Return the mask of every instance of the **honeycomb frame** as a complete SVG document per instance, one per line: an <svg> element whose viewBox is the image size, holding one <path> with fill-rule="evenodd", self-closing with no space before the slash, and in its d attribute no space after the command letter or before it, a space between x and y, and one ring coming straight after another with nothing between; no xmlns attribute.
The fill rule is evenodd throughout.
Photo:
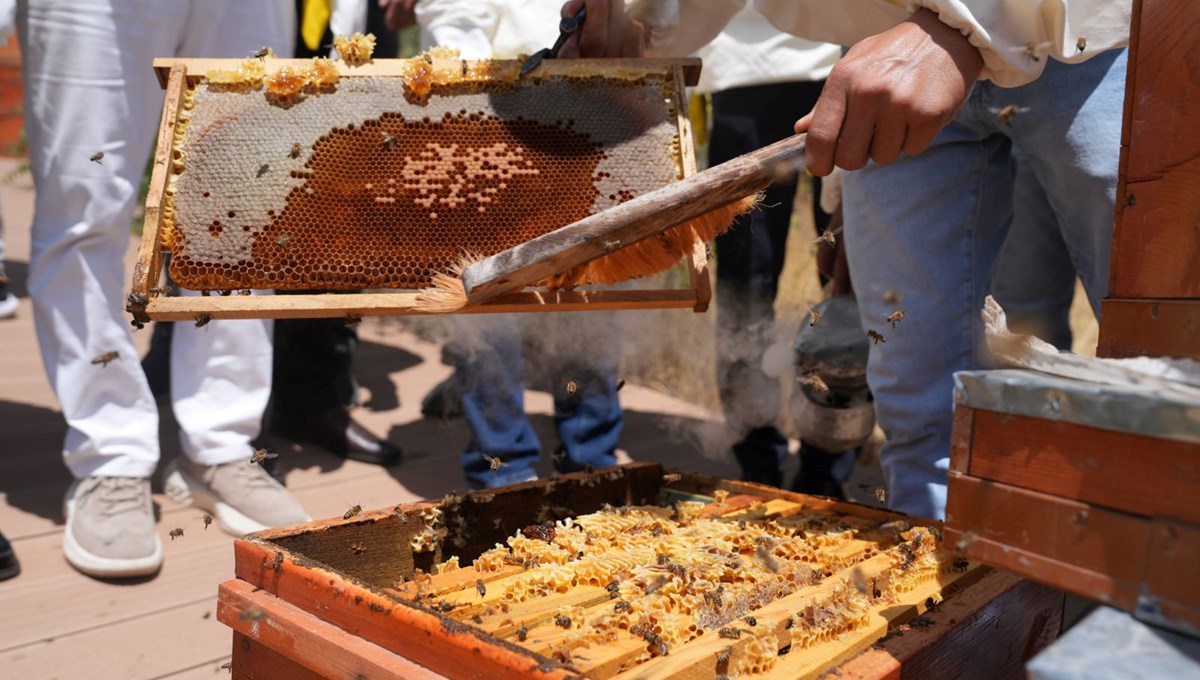
<svg viewBox="0 0 1200 680"><path fill-rule="evenodd" d="M182 161L175 143L186 125L190 91L212 73L236 70L243 60L213 59L156 59L154 67L166 94L145 214L145 224L127 307L137 322L206 318L301 318L428 314L417 301L417 291L367 292L337 295L305 294L282 296L228 294L237 288L211 290L222 295L169 296L161 282L176 208L171 201L172 179L182 172ZM466 307L462 313L554 311L603 311L652 308L691 308L698 313L706 310L711 296L704 243L697 243L691 253L681 257L690 273L688 288L622 288L606 290L549 291L528 289L482 305ZM675 130L676 177L687 177L695 172L690 122L687 114L685 85L694 84L699 75L700 61L695 59L596 60L550 61L525 78L535 81L598 78L636 81L651 76L663 79L668 112ZM358 67L332 61L341 82L357 78L402 78L407 89L415 71L429 75L434 87L453 85L448 74L474 78L514 78L520 62L475 62L418 58L410 60L376 60ZM269 71L287 68L298 71L310 66L309 60L271 59Z"/></svg>

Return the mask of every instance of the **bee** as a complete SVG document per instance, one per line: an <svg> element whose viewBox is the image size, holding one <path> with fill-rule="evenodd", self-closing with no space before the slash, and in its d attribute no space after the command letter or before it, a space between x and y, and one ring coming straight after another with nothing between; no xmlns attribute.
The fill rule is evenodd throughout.
<svg viewBox="0 0 1200 680"><path fill-rule="evenodd" d="M239 615L239 619L244 622L261 620L266 617L266 613L260 609L252 608L254 607L243 610Z"/></svg>
<svg viewBox="0 0 1200 680"><path fill-rule="evenodd" d="M886 498L887 496L885 487L880 486L876 488L874 492L876 498L878 502L882 504L886 502Z"/></svg>
<svg viewBox="0 0 1200 680"><path fill-rule="evenodd" d="M773 573L777 573L779 569L778 562L766 546L760 545L755 548L755 558L762 564L764 568Z"/></svg>
<svg viewBox="0 0 1200 680"><path fill-rule="evenodd" d="M615 391L618 392L624 387L626 383L626 379L619 379L616 384Z"/></svg>
<svg viewBox="0 0 1200 680"><path fill-rule="evenodd" d="M895 306L900 302L901 298L900 294L896 290L890 289L885 292L884 299L886 305Z"/></svg>
<svg viewBox="0 0 1200 680"><path fill-rule="evenodd" d="M540 559L536 556L528 558L522 562L523 569L527 571L533 569L537 568L540 564Z"/></svg>
<svg viewBox="0 0 1200 680"><path fill-rule="evenodd" d="M659 576L650 582L643 591L646 595L654 594L670 581L670 578L666 576Z"/></svg>
<svg viewBox="0 0 1200 680"><path fill-rule="evenodd" d="M896 323L902 320L905 316L905 312L902 310L896 310L889 315L886 320L891 323L893 330L896 326Z"/></svg>
<svg viewBox="0 0 1200 680"><path fill-rule="evenodd" d="M755 617L751 616L744 617L744 619L749 626L753 627L757 627L757 621Z"/></svg>
<svg viewBox="0 0 1200 680"><path fill-rule="evenodd" d="M102 164L102 160L105 154L102 151L98 151L90 156L90 161L94 162L98 164Z"/></svg>
<svg viewBox="0 0 1200 680"><path fill-rule="evenodd" d="M886 338L881 334L874 330L868 330L866 334L871 339L877 344L881 342L886 343Z"/></svg>
<svg viewBox="0 0 1200 680"><path fill-rule="evenodd" d="M482 579L477 579L475 583L475 587L481 598L486 596L487 589L485 584Z"/></svg>
<svg viewBox="0 0 1200 680"><path fill-rule="evenodd" d="M290 239L290 233L285 231L280 234L276 239L276 243L279 248L282 249L286 247Z"/></svg>
<svg viewBox="0 0 1200 680"><path fill-rule="evenodd" d="M263 163L258 170L256 174L256 178L261 178L270 171L269 164Z"/></svg>
<svg viewBox="0 0 1200 680"><path fill-rule="evenodd" d="M177 538L181 538L184 534L184 530L181 528L175 528L170 531L169 535L172 541Z"/></svg>
<svg viewBox="0 0 1200 680"><path fill-rule="evenodd" d="M299 158L300 154L301 156L302 149L301 145L298 143L293 143L289 156L294 159Z"/></svg>
<svg viewBox="0 0 1200 680"><path fill-rule="evenodd" d="M743 630L733 627L725 627L718 630L719 638L735 640L740 639Z"/></svg>
<svg viewBox="0 0 1200 680"><path fill-rule="evenodd" d="M837 242L836 234L840 232L840 228L836 229L825 229L818 238L814 240L814 243L819 243L823 242L831 246L836 246Z"/></svg>
<svg viewBox="0 0 1200 680"><path fill-rule="evenodd" d="M195 317L195 326L199 328L207 325L212 319L211 315L205 314L200 314Z"/></svg>
<svg viewBox="0 0 1200 680"><path fill-rule="evenodd" d="M628 601L622 600L618 600L614 605L613 611L616 613L624 612L630 610L632 606Z"/></svg>
<svg viewBox="0 0 1200 680"><path fill-rule="evenodd" d="M277 572L280 571L284 560L284 556L281 551L277 551L274 559L272 565L272 569Z"/></svg>
<svg viewBox="0 0 1200 680"><path fill-rule="evenodd" d="M615 580L608 583L605 587L607 592L609 593L610 599L615 599L619 594L619 583Z"/></svg>
<svg viewBox="0 0 1200 680"><path fill-rule="evenodd" d="M972 546L976 541L978 537L975 533L967 530L956 544L956 550L963 551Z"/></svg>
<svg viewBox="0 0 1200 680"><path fill-rule="evenodd" d="M995 114L997 122L1001 124L1011 126L1013 121L1018 114L1028 112L1031 107L1021 107L1013 104L1009 104L1001 108L997 108L993 107L989 108L989 112Z"/></svg>
<svg viewBox="0 0 1200 680"><path fill-rule="evenodd" d="M602 247L605 253L609 253L620 248L621 248L621 241L618 239L614 240L602 242Z"/></svg>
<svg viewBox="0 0 1200 680"><path fill-rule="evenodd" d="M671 484L677 482L681 480L681 475L676 473L672 473L663 475L662 480L664 484Z"/></svg>
<svg viewBox="0 0 1200 680"><path fill-rule="evenodd" d="M569 617L560 614L554 617L554 621L555 625L568 630L571 626L571 621Z"/></svg>
<svg viewBox="0 0 1200 680"><path fill-rule="evenodd" d="M1084 52L1087 46L1087 41L1086 37L1081 36L1077 39L1076 46L1077 54Z"/></svg>
<svg viewBox="0 0 1200 680"><path fill-rule="evenodd" d="M1048 41L1038 44L1029 43L1025 46L1018 46L1010 48L1011 51L1024 53L1026 57L1035 62L1040 62L1044 52L1053 45L1053 42Z"/></svg>
<svg viewBox="0 0 1200 680"><path fill-rule="evenodd" d="M252 293L251 289L244 289L237 293L241 296L248 296L252 294Z"/></svg>
<svg viewBox="0 0 1200 680"><path fill-rule="evenodd" d="M518 641L522 642L526 641L528 630L527 626L522 626L517 629L516 633Z"/></svg>
<svg viewBox="0 0 1200 680"><path fill-rule="evenodd" d="M390 151L394 149L397 143L397 139L396 136L386 131L381 131L383 147Z"/></svg>
<svg viewBox="0 0 1200 680"><path fill-rule="evenodd" d="M901 543L898 545L898 549L902 554L902 558L901 569L906 570L912 565L915 560L915 554L912 547L906 543Z"/></svg>
<svg viewBox="0 0 1200 680"><path fill-rule="evenodd" d="M578 388L577 382L573 379L566 382L566 395L569 397L573 396L576 392Z"/></svg>
<svg viewBox="0 0 1200 680"><path fill-rule="evenodd" d="M257 59L264 60L269 57L273 56L273 52L271 48L265 46L254 52L252 56Z"/></svg>
<svg viewBox="0 0 1200 680"><path fill-rule="evenodd" d="M96 356L96 357L91 360L91 364L106 367L109 363L118 359L120 354L116 351L108 351Z"/></svg>
<svg viewBox="0 0 1200 680"><path fill-rule="evenodd" d="M219 669L225 670L229 673L233 672L232 671L232 664L231 662L227 662L219 667L221 668Z"/></svg>
<svg viewBox="0 0 1200 680"><path fill-rule="evenodd" d="M498 457L489 456L483 453L483 457L488 461L490 471L495 472L499 471L501 467L509 466Z"/></svg>
<svg viewBox="0 0 1200 680"><path fill-rule="evenodd" d="M495 529L501 529L502 527L502 518L497 517L493 519L493 525Z"/></svg>
<svg viewBox="0 0 1200 680"><path fill-rule="evenodd" d="M264 449L257 449L253 454L250 463L262 465L265 460L278 457L278 454L272 453Z"/></svg>
<svg viewBox="0 0 1200 680"><path fill-rule="evenodd" d="M823 379L818 374L814 373L807 376L807 383L816 394L822 395L827 395L830 391L830 389Z"/></svg>
<svg viewBox="0 0 1200 680"><path fill-rule="evenodd" d="M347 520L361 513L362 510L361 505L356 504L346 511L343 516L344 519Z"/></svg>
<svg viewBox="0 0 1200 680"><path fill-rule="evenodd" d="M468 75L468 63L465 59L461 61L461 75L464 77Z"/></svg>
<svg viewBox="0 0 1200 680"><path fill-rule="evenodd" d="M815 311L811 311L810 316L809 326L812 327L816 325L820 321L822 314L820 311L813 310Z"/></svg>
<svg viewBox="0 0 1200 680"><path fill-rule="evenodd" d="M953 561L951 567L953 571L961 573L967 571L970 563L967 559L960 557L956 557Z"/></svg>
<svg viewBox="0 0 1200 680"><path fill-rule="evenodd" d="M851 573L851 585L861 594L867 593L869 584L861 568L855 567Z"/></svg>
<svg viewBox="0 0 1200 680"><path fill-rule="evenodd" d="M717 666L727 666L729 663L731 655L733 650L731 646L726 646L717 654L716 660Z"/></svg>
<svg viewBox="0 0 1200 680"><path fill-rule="evenodd" d="M213 516L205 512L202 516L202 520L204 524L205 531L213 521Z"/></svg>
<svg viewBox="0 0 1200 680"><path fill-rule="evenodd" d="M561 448L556 450L552 455L553 460L557 463L562 463L566 458L566 450Z"/></svg>
<svg viewBox="0 0 1200 680"><path fill-rule="evenodd" d="M362 316L358 315L351 314L347 314L344 320L345 326L353 326L359 324L362 320Z"/></svg>
<svg viewBox="0 0 1200 680"><path fill-rule="evenodd" d="M360 542L356 542L349 545L349 549L356 555L360 555L366 552L367 550L366 546Z"/></svg>

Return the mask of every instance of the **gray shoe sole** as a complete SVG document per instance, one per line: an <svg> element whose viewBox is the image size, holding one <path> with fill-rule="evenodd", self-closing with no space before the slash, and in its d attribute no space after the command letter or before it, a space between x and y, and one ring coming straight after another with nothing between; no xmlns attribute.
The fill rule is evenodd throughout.
<svg viewBox="0 0 1200 680"><path fill-rule="evenodd" d="M179 468L176 462L172 461L164 470L164 492L167 497L176 502L185 505L190 505L206 510L212 514L221 528L233 536L237 537L271 528L243 514L217 497L208 487Z"/></svg>
<svg viewBox="0 0 1200 680"><path fill-rule="evenodd" d="M157 533L154 537L155 551L147 556L139 558L108 558L96 555L83 548L74 537L71 528L75 508L74 493L78 480L69 486L64 502L64 513L66 520L63 542L64 555L69 564L82 573L99 578L130 578L151 575L159 571L164 561L163 547Z"/></svg>

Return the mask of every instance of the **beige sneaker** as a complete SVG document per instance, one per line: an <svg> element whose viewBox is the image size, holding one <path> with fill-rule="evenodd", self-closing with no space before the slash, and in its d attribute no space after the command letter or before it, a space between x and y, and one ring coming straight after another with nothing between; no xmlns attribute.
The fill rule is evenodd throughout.
<svg viewBox="0 0 1200 680"><path fill-rule="evenodd" d="M63 542L64 555L69 563L82 573L101 578L118 578L150 575L158 571L163 563L163 548L156 532L149 479L143 478L105 477L90 477L73 481L67 491L65 501L66 524Z"/></svg>
<svg viewBox="0 0 1200 680"><path fill-rule="evenodd" d="M249 459L211 466L202 466L181 456L170 463L165 470L164 490L167 496L178 503L192 505L211 512L225 532L239 536L273 527L302 523L311 519L291 493L257 464L250 463Z"/></svg>

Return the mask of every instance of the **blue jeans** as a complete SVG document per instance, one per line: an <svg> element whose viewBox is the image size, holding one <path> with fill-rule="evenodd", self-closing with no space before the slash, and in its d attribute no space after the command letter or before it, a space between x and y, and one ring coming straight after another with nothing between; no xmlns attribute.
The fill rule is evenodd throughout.
<svg viewBox="0 0 1200 680"><path fill-rule="evenodd" d="M1106 292L1119 150L1126 58L1124 51L1113 51L1074 66L1050 61L1041 79L1019 88L1004 89L987 82L977 83L965 105L924 154L885 166L873 164L844 178L847 255L864 328L884 334L886 341L872 344L867 378L875 398L877 418L888 439L880 455L892 509L938 519L944 514L953 407L952 373L988 365L979 311L998 255L1013 217L1014 186L1013 149L1019 149L1043 189L1094 311ZM901 294L905 317L894 328L885 318L896 309L884 301L889 289ZM1027 108L1006 125L997 120L997 111L1010 104Z"/></svg>
<svg viewBox="0 0 1200 680"><path fill-rule="evenodd" d="M465 416L473 435L460 460L469 486L476 489L505 485L534 478L533 464L540 458L541 445L524 412L524 360L519 320L514 314L476 316L466 322L472 325L472 339L456 338L455 362ZM553 463L558 472L574 472L589 466L600 467L616 464L615 450L623 423L616 387L620 336L619 327L609 314L593 312L572 314L565 313L550 322L563 329L561 346L550 348L547 371L554 400L556 429L561 445ZM504 464L493 472L489 458L499 458Z"/></svg>

